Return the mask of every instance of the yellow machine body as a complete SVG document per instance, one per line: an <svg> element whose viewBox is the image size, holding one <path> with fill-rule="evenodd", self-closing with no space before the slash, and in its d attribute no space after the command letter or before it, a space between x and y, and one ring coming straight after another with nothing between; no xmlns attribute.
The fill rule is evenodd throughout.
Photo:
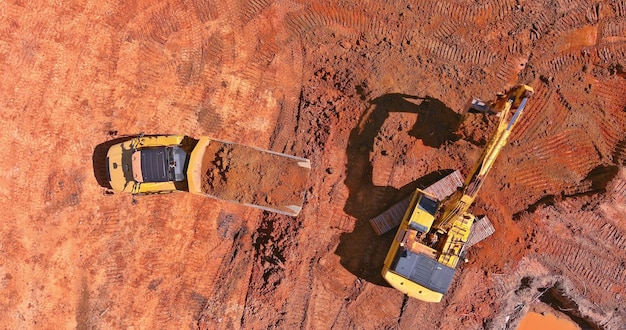
<svg viewBox="0 0 626 330"><path fill-rule="evenodd" d="M309 175L311 166L309 160L302 158L272 151L204 137L197 140L184 135L158 135L156 136L139 136L111 146L107 152L106 165L109 184L113 191L129 193L137 195L165 193L180 191L187 191L195 194L224 200L278 213L297 216L302 208L306 188L306 181ZM227 170L250 172L259 176L248 178L245 183L235 180L220 180L221 190L212 189L214 183L206 180L216 180L206 173L216 169L218 151L227 148L231 157ZM264 179L270 180L273 178L263 177L264 173L272 173L279 189L265 183ZM277 175L276 166L280 166L281 171ZM280 175L288 176L290 180L283 179Z"/></svg>
<svg viewBox="0 0 626 330"><path fill-rule="evenodd" d="M141 171L140 166L141 166L138 152L146 148L173 146L180 146L185 136L183 135L164 135L160 136L151 136L137 137L121 143L111 146L107 154L107 164L109 176L109 183L114 191L137 194L166 193L178 190L173 181L159 182L141 182L142 180L137 178L137 173Z"/></svg>

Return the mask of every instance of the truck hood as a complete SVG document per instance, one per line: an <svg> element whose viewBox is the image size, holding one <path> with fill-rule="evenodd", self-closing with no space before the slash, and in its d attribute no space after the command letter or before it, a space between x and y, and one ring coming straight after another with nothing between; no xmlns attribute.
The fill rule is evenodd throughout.
<svg viewBox="0 0 626 330"><path fill-rule="evenodd" d="M107 154L107 159L108 179L112 189L118 192L131 192L136 184L133 178L132 163L132 150L130 147L130 142L125 142L111 146Z"/></svg>

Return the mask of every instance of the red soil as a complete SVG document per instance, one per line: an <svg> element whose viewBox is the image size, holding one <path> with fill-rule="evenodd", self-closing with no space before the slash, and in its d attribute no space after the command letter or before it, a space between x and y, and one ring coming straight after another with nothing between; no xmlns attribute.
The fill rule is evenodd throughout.
<svg viewBox="0 0 626 330"><path fill-rule="evenodd" d="M0 223L0 290L0 324L7 328L139 328L350 329L415 328L468 329L516 327L525 313L554 286L563 307L592 326L619 330L626 322L626 199L626 3L622 0L590 1L393 1L207 0L71 1L38 1L5 1L0 3L1 141L0 202L5 220ZM408 299L383 283L379 273L393 234L377 237L366 222L415 188L433 183L447 170L459 169L466 174L478 157L490 127L481 117L462 118L463 107L471 97L489 98L520 82L532 85L536 92L485 183L472 210L476 214L487 214L497 228L494 236L472 248L451 289L439 305ZM97 146L108 139L109 130L125 134L181 133L221 139L308 158L313 162L305 206L297 219L190 194L139 197L104 193L96 177L104 172Z"/></svg>

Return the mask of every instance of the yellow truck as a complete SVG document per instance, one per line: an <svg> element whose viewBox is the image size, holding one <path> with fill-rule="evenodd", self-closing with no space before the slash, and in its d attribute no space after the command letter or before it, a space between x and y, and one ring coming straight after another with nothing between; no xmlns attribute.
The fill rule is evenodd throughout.
<svg viewBox="0 0 626 330"><path fill-rule="evenodd" d="M149 136L139 135L128 140L111 146L108 150L106 159L107 179L113 191L138 195L167 193L183 191L238 203L265 210L293 216L297 216L302 208L306 186L310 170L310 163L307 159L203 136L199 140L183 135L161 135Z"/></svg>
<svg viewBox="0 0 626 330"><path fill-rule="evenodd" d="M459 261L465 259L465 252L471 240L472 232L480 227L475 216L468 212L487 174L492 167L498 154L505 145L512 130L521 117L527 101L534 90L529 86L521 85L502 95L491 104L476 101L472 103L472 108L499 116L499 123L493 136L489 141L479 160L466 178L460 188L447 197L437 196L431 192L418 189L411 196L394 239L386 257L382 271L382 276L391 286L413 298L428 302L440 302L443 296L449 289ZM381 234L381 228L390 228L389 221L384 222L382 217L376 217L371 223L377 233ZM491 235L492 230L485 235Z"/></svg>

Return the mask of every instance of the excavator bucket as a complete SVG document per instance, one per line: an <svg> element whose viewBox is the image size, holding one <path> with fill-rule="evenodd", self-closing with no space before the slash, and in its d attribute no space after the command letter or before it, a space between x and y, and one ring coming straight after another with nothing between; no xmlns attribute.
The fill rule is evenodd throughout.
<svg viewBox="0 0 626 330"><path fill-rule="evenodd" d="M211 139L203 136L198 142L190 158L188 174L189 192L229 201L265 210L292 216L297 216L302 208L310 170L310 161L299 157L229 142Z"/></svg>

